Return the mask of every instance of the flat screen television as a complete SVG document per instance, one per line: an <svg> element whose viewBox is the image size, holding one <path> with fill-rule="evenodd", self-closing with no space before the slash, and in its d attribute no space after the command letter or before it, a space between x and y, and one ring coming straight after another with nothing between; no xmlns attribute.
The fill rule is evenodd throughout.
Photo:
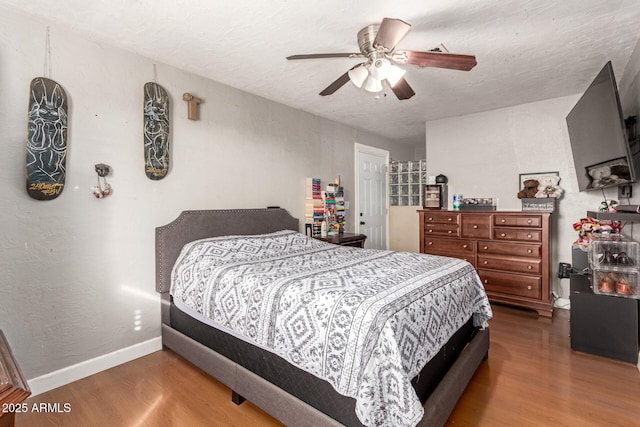
<svg viewBox="0 0 640 427"><path fill-rule="evenodd" d="M607 62L566 118L577 178L580 191L596 190L636 182L636 173L640 172L640 156L637 151L633 153L627 137L625 122L615 78L611 62Z"/></svg>

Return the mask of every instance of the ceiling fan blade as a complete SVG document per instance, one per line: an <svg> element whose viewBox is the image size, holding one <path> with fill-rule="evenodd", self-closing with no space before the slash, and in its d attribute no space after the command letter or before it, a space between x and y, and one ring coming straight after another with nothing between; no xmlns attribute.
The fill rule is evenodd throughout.
<svg viewBox="0 0 640 427"><path fill-rule="evenodd" d="M411 25L399 19L384 18L381 23L375 37L373 44L374 47L378 46L382 46L392 51L395 47L411 29Z"/></svg>
<svg viewBox="0 0 640 427"><path fill-rule="evenodd" d="M286 57L287 60L297 60L312 59L335 58L344 58L344 57L348 58L363 57L362 53L326 53L324 54L308 54L294 55Z"/></svg>
<svg viewBox="0 0 640 427"><path fill-rule="evenodd" d="M408 99L416 94L403 76L394 86L389 85L391 89L399 100L403 100Z"/></svg>
<svg viewBox="0 0 640 427"><path fill-rule="evenodd" d="M348 82L350 81L350 78L347 71L341 76L336 80L328 86L321 92L319 94L322 96L330 95L337 91L339 89Z"/></svg>
<svg viewBox="0 0 640 427"><path fill-rule="evenodd" d="M417 65L421 67L433 67L469 71L477 64L475 56L469 55L452 54L441 52L424 52L418 51L403 50L392 53L394 61L413 65Z"/></svg>

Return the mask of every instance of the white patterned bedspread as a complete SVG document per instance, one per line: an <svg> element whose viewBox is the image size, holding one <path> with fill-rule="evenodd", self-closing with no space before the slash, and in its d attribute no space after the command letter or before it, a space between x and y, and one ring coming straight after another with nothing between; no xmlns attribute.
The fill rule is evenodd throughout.
<svg viewBox="0 0 640 427"><path fill-rule="evenodd" d="M173 269L171 291L173 297L200 314L234 331L248 341L270 350L297 366L329 382L339 393L356 399L356 415L366 426L414 426L423 417L423 408L409 382L472 315L475 326L484 326L492 314L484 289L473 267L465 261L422 254L344 247L323 242L290 230L256 236L227 236L196 241L185 245Z"/></svg>

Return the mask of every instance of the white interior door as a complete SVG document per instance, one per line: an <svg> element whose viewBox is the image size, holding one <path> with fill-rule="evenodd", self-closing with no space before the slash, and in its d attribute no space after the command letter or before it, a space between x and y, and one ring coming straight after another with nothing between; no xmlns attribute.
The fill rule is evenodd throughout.
<svg viewBox="0 0 640 427"><path fill-rule="evenodd" d="M355 176L356 186L356 198L357 203L355 215L356 231L367 236L365 247L376 249L388 249L388 209L387 186L387 167L389 160L389 155L387 151L355 143L355 150L356 172Z"/></svg>

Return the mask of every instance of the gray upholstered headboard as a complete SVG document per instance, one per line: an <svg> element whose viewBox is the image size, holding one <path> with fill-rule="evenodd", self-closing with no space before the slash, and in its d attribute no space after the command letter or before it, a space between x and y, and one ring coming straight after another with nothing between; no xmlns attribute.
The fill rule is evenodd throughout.
<svg viewBox="0 0 640 427"><path fill-rule="evenodd" d="M203 238L237 234L241 235L260 234L283 230L290 230L299 231L298 220L290 215L286 210L279 208L268 208L264 209L210 210L183 211L172 223L156 228L156 290L161 293L169 291L172 268L182 248L186 243Z"/></svg>

